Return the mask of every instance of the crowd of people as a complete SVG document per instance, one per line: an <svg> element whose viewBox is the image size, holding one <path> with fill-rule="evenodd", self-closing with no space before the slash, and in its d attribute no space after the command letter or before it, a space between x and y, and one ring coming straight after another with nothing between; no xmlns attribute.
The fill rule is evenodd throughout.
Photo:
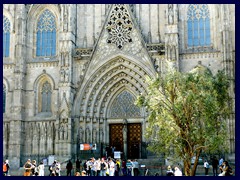
<svg viewBox="0 0 240 180"><path fill-rule="evenodd" d="M100 158L96 159L93 157L83 162L77 158L75 169L70 159L66 165L66 175L69 176L75 175L73 176L139 176L140 171L139 170L139 162L135 159L131 160L127 160L115 159L111 157L107 158ZM45 167L43 162L39 162L38 166L36 160L32 160L28 159L24 165L24 176L61 176L61 163L56 160L48 167L49 174L44 174ZM212 162L213 176L230 176L234 173L228 162L221 157L219 161L213 156ZM179 167L175 166L172 170L171 166L167 166L166 176L182 176L183 174ZM10 167L8 159L3 162L3 176L9 176L9 171ZM208 176L208 171L210 166L207 160L205 160L204 165L205 171L205 175ZM73 170L75 171L73 175Z"/></svg>
<svg viewBox="0 0 240 180"><path fill-rule="evenodd" d="M213 176L232 176L234 172L233 171L228 162L229 161L224 160L222 156L218 161L215 155L212 159L212 164ZM210 165L206 159L204 163L205 175L208 176L208 172L209 172Z"/></svg>
<svg viewBox="0 0 240 180"><path fill-rule="evenodd" d="M83 165L83 168L86 173L87 176L138 176L139 174L139 163L136 161L138 160L127 160L115 159L110 157L106 159L104 158L99 159L101 158L95 159L94 157L85 161Z"/></svg>

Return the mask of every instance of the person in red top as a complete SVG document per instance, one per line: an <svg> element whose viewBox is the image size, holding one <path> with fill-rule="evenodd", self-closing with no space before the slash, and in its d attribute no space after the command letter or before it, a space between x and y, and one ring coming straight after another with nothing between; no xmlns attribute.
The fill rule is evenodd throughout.
<svg viewBox="0 0 240 180"><path fill-rule="evenodd" d="M3 164L3 176L8 176L9 171L10 167L8 161L9 160L5 160Z"/></svg>

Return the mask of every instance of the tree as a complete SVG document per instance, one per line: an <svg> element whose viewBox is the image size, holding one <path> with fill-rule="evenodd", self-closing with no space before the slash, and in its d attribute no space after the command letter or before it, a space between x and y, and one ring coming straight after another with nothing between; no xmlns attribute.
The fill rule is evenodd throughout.
<svg viewBox="0 0 240 180"><path fill-rule="evenodd" d="M230 99L228 91L229 83L226 77L222 71L220 71L214 76L206 69L195 69L194 71L187 73L181 73L176 71L168 73L163 77L158 77L154 79L148 79L149 85L146 95L139 96L137 100L138 105L146 108L148 112L148 124L145 137L152 140L148 148L156 154L163 154L167 157L178 157L183 161L184 169L185 176L194 176L196 171L199 157L202 151L215 153L219 149L226 152L229 145L227 145L228 135L226 125L226 120L230 112L230 107L229 105ZM191 166L191 159L195 156L196 158L193 166Z"/></svg>

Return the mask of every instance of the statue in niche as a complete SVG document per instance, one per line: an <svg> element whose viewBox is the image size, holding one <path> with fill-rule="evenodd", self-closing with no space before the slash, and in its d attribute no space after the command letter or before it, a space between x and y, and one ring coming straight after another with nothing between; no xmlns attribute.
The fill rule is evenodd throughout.
<svg viewBox="0 0 240 180"><path fill-rule="evenodd" d="M168 7L168 22L169 24L173 24L174 22L174 17L173 4L169 4Z"/></svg>
<svg viewBox="0 0 240 180"><path fill-rule="evenodd" d="M97 130L95 128L93 131L93 143L95 143L97 139Z"/></svg>
<svg viewBox="0 0 240 180"><path fill-rule="evenodd" d="M99 138L100 142L103 142L104 133L102 129L101 129L99 134Z"/></svg>
<svg viewBox="0 0 240 180"><path fill-rule="evenodd" d="M80 143L83 143L83 137L84 133L82 129L83 128L80 128L79 133L79 139Z"/></svg>
<svg viewBox="0 0 240 180"><path fill-rule="evenodd" d="M62 128L61 126L59 129L59 134L58 132L59 136L59 140L63 139L62 138L63 133Z"/></svg>
<svg viewBox="0 0 240 180"><path fill-rule="evenodd" d="M60 71L60 81L63 82L64 82L65 72L62 68Z"/></svg>
<svg viewBox="0 0 240 180"><path fill-rule="evenodd" d="M65 62L64 66L68 67L69 65L69 58L70 60L69 56L69 52L65 52Z"/></svg>
<svg viewBox="0 0 240 180"><path fill-rule="evenodd" d="M68 5L67 4L62 6L63 10L63 31L66 32L68 31Z"/></svg>
<svg viewBox="0 0 240 180"><path fill-rule="evenodd" d="M65 72L65 82L69 82L69 69L66 69Z"/></svg>
<svg viewBox="0 0 240 180"><path fill-rule="evenodd" d="M61 52L61 66L64 66L65 64L65 53L63 52Z"/></svg>

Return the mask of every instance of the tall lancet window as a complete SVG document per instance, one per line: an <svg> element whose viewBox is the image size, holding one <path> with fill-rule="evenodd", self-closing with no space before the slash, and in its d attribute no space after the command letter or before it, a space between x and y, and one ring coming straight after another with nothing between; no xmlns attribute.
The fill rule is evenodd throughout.
<svg viewBox="0 0 240 180"><path fill-rule="evenodd" d="M208 6L204 4L193 4L189 5L187 13L188 39L188 47L199 46L210 46L211 42L210 31L210 18Z"/></svg>
<svg viewBox="0 0 240 180"><path fill-rule="evenodd" d="M10 24L11 26L9 19L5 16L3 16L3 57L9 57L10 45Z"/></svg>
<svg viewBox="0 0 240 180"><path fill-rule="evenodd" d="M51 112L51 96L52 94L51 87L50 83L46 81L43 85L42 88L41 95L42 93L42 105L41 112Z"/></svg>
<svg viewBox="0 0 240 180"><path fill-rule="evenodd" d="M6 99L6 87L3 83L3 113L5 113Z"/></svg>
<svg viewBox="0 0 240 180"><path fill-rule="evenodd" d="M56 23L55 16L49 10L45 10L41 15L38 20L37 27L37 40L36 44L37 48L36 53L37 56L45 56L43 57L55 56L56 54Z"/></svg>

